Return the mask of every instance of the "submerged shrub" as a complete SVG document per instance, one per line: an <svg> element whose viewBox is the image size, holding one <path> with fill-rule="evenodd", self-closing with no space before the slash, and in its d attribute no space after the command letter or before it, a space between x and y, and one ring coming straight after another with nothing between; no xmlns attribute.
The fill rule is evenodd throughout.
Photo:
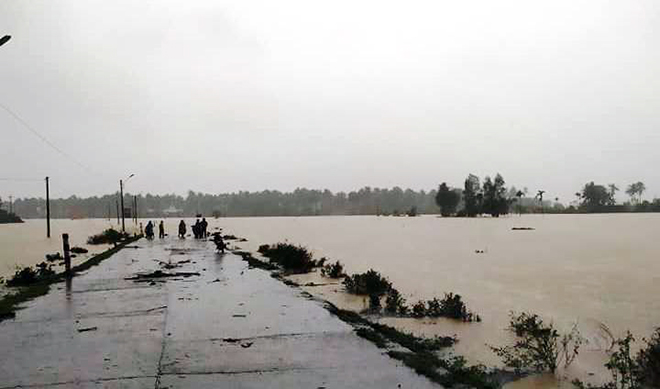
<svg viewBox="0 0 660 389"><path fill-rule="evenodd" d="M509 328L518 338L514 344L502 347L490 347L503 361L505 365L512 368L517 372L533 370L539 372L548 371L554 373L562 361L566 368L572 363L577 356L583 340L575 325L569 334L560 335L552 323L546 324L537 314L524 313L516 315L512 313Z"/></svg>
<svg viewBox="0 0 660 389"><path fill-rule="evenodd" d="M637 365L638 365L639 379L642 383L651 387L660 387L660 328L657 327L651 338L647 340L645 338L646 347L641 350L640 351L636 359Z"/></svg>
<svg viewBox="0 0 660 389"><path fill-rule="evenodd" d="M88 239L87 243L92 245L105 244L114 244L128 237L128 234L117 231L112 228L110 228L99 234L90 236Z"/></svg>
<svg viewBox="0 0 660 389"><path fill-rule="evenodd" d="M391 289L387 294L385 304L385 312L392 314L406 315L408 312L408 308L406 304L406 301L401 295L395 288L391 288Z"/></svg>
<svg viewBox="0 0 660 389"><path fill-rule="evenodd" d="M377 294L373 294L369 295L369 309L372 313L376 313L380 312L382 306L381 303L381 296Z"/></svg>
<svg viewBox="0 0 660 389"><path fill-rule="evenodd" d="M349 293L361 295L374 295L382 296L392 289L392 285L390 281L379 273L372 269L364 273L356 274L346 277L343 282L346 289Z"/></svg>
<svg viewBox="0 0 660 389"><path fill-rule="evenodd" d="M297 246L286 243L277 243L275 246L263 245L259 247L259 252L263 255L269 258L271 263L276 263L284 269L290 271L302 273L308 272L315 268L323 265L324 259L318 261L312 260L312 254L305 248L301 246Z"/></svg>
<svg viewBox="0 0 660 389"><path fill-rule="evenodd" d="M420 318L425 317L427 313L426 306L425 302L421 300L416 303L413 306L411 310L412 312L412 316L415 317Z"/></svg>
<svg viewBox="0 0 660 389"><path fill-rule="evenodd" d="M616 349L610 355L610 359L605 365L610 372L612 377L611 381L602 386L595 386L584 383L576 379L572 383L579 388L584 389L631 389L654 388L660 387L660 328L657 328L650 339L644 339L646 346L640 350L636 356L631 355L631 346L635 339L631 333L627 332L624 338L618 339L614 342Z"/></svg>
<svg viewBox="0 0 660 389"><path fill-rule="evenodd" d="M339 261L335 261L337 262L324 265L321 271L322 276L330 278L341 278L345 276L344 270L344 266Z"/></svg>
<svg viewBox="0 0 660 389"><path fill-rule="evenodd" d="M77 247L72 247L70 250L71 253L79 254L83 254L88 253L88 250L84 248L75 246Z"/></svg>
<svg viewBox="0 0 660 389"><path fill-rule="evenodd" d="M467 307L458 294L455 294L451 293L446 293L443 299L438 301L437 299L428 302L430 311L429 316L434 316L434 315L456 319L470 322L475 321L480 322L481 320L480 316L475 314L467 309ZM431 310L432 306L434 310Z"/></svg>
<svg viewBox="0 0 660 389"><path fill-rule="evenodd" d="M17 269L14 275L6 281L6 285L11 287L16 286L27 286L48 279L56 274L50 265L45 262L37 264L35 268L29 267L30 266Z"/></svg>
<svg viewBox="0 0 660 389"><path fill-rule="evenodd" d="M453 319L457 319L468 322L481 321L481 317L468 310L460 295L451 293L446 293L443 299L434 298L431 300L426 301L420 300L411 307L411 313L413 317L421 318L424 317L444 317Z"/></svg>

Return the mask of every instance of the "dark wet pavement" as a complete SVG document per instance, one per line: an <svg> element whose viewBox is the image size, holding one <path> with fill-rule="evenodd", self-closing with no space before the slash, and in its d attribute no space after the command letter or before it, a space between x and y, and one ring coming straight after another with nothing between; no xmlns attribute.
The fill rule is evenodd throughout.
<svg viewBox="0 0 660 389"><path fill-rule="evenodd" d="M64 283L53 285L50 293L27 304L27 308L18 312L16 319L0 323L0 388L29 387L121 388L430 388L437 386L385 355L371 343L355 335L352 328L327 312L320 302L306 298L300 290L286 286L261 269L251 269L236 255L215 253L210 242L169 238L150 242L143 239L136 243L139 248L125 248L85 274L74 278L69 286ZM157 270L168 272L199 272L199 276L181 276L142 282L124 279ZM163 269L159 261L180 264L177 268Z"/></svg>

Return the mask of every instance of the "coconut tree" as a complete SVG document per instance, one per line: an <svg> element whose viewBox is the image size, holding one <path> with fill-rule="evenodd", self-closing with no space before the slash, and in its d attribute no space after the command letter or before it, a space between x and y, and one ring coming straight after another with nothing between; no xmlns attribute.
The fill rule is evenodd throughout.
<svg viewBox="0 0 660 389"><path fill-rule="evenodd" d="M521 200L525 193L523 192L524 191L518 190L515 195L517 198L517 206L520 216L522 213L522 209Z"/></svg>
<svg viewBox="0 0 660 389"><path fill-rule="evenodd" d="M544 212L543 205L543 196L546 191L542 190L538 190L536 197L537 199L538 197L541 207L542 214Z"/></svg>
<svg viewBox="0 0 660 389"><path fill-rule="evenodd" d="M645 185L643 182L639 181L638 182L630 184L626 190L625 192L630 196L631 200L632 203L637 204L641 203L642 194L646 189Z"/></svg>

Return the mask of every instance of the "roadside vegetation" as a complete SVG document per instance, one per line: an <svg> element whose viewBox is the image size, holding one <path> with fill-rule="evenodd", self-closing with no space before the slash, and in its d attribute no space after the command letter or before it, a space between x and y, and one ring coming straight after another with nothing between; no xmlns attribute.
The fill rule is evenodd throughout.
<svg viewBox="0 0 660 389"><path fill-rule="evenodd" d="M261 245L258 250L265 257L269 258L270 262L278 265L288 272L295 273L307 273L318 267L322 267L326 259L314 260L311 252L302 246L298 246L287 243L278 243L274 245Z"/></svg>
<svg viewBox="0 0 660 389"><path fill-rule="evenodd" d="M611 372L611 381L601 386L595 386L590 384L586 384L579 380L574 380L573 384L579 388L586 389L647 389L660 387L660 328L657 328L650 339L643 339L644 345L635 356L631 353L631 347L635 340L632 334L628 332L625 337L615 341L615 350L611 352L609 360L604 366Z"/></svg>
<svg viewBox="0 0 660 389"><path fill-rule="evenodd" d="M418 373L447 388L497 388L501 386L497 371L489 371L484 365L469 366L464 358L457 356L450 356L443 350L454 345L458 340L454 337L447 337L421 338L386 325L371 322L354 312L340 309L332 304L326 302L326 308L340 319L350 324L355 328L356 334L370 341L380 348L387 350L387 355L400 361Z"/></svg>
<svg viewBox="0 0 660 389"><path fill-rule="evenodd" d="M128 233L122 233L112 228L110 228L99 234L93 235L88 238L87 243L91 245L108 244L116 244L121 241L128 238Z"/></svg>
<svg viewBox="0 0 660 389"><path fill-rule="evenodd" d="M63 273L57 273L53 270L51 265L46 262L43 262L33 267L24 267L17 269L14 275L5 281L5 285L10 288L10 292L6 295L0 298L0 321L14 317L16 312L21 306L25 302L48 293L51 284L65 280L67 276ZM71 276L97 265L140 237L134 237L123 241L114 247L99 254L78 265L71 268Z"/></svg>
<svg viewBox="0 0 660 389"><path fill-rule="evenodd" d="M334 263L329 263L324 265L321 270L321 273L324 277L337 279L345 277L346 275L344 272L344 267L342 263L338 261Z"/></svg>
<svg viewBox="0 0 660 389"><path fill-rule="evenodd" d="M371 269L364 273L355 274L345 277L343 283L348 293L360 295L368 295L370 299L370 312L402 316L409 316L418 318L427 317L442 317L460 320L467 322L481 322L481 317L469 310L459 294L446 293L442 299L434 298L427 301L420 301L408 307L406 300L388 279L375 270ZM383 296L386 302L383 308Z"/></svg>
<svg viewBox="0 0 660 389"><path fill-rule="evenodd" d="M33 267L28 266L17 269L14 275L6 281L6 285L10 287L22 286L26 286L40 282L50 281L56 274L51 265L45 262L41 262Z"/></svg>
<svg viewBox="0 0 660 389"><path fill-rule="evenodd" d="M571 365L578 355L581 346L584 340L575 325L569 333L560 334L553 324L544 322L538 315L529 313L516 314L512 313L509 326L509 330L515 334L517 338L514 344L498 347L490 346L491 350L502 359L505 366L514 369L515 373L546 372L555 373L560 365L566 368Z"/></svg>

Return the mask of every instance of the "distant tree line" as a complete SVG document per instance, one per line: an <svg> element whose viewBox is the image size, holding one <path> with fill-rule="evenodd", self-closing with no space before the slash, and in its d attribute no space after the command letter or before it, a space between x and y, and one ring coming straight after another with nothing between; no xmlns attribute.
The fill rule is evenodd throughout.
<svg viewBox="0 0 660 389"><path fill-rule="evenodd" d="M511 211L518 213L601 213L624 212L660 212L660 198L650 201L643 200L642 196L646 189L645 184L640 181L630 184L624 192L630 197L629 201L620 204L616 203L616 193L620 190L615 184L601 185L589 182L579 191L575 193L576 199L571 205L567 207L560 203L557 197L554 201L544 199L545 190L538 190L534 197L529 197L527 189L519 190L514 187L506 188L504 178L498 173L493 180L487 176L482 185L478 176L470 174L466 179L462 188L451 188L444 181L439 187L436 193L436 202L442 216L459 216L474 217L480 215L489 215L496 217L507 214Z"/></svg>
<svg viewBox="0 0 660 389"><path fill-rule="evenodd" d="M0 224L11 223L22 223L23 221L17 216L13 213L6 210L2 209L3 205L2 199L0 197Z"/></svg>
<svg viewBox="0 0 660 389"><path fill-rule="evenodd" d="M389 189L365 187L357 191L334 193L328 190L313 190L301 188L290 192L267 190L256 192L243 191L234 193L208 194L191 191L185 197L173 194L163 195L138 195L138 213L140 217L193 216L200 214L207 216L302 216L325 215L396 215L424 213L437 213L438 209L435 203L436 191L418 191L396 187ZM51 199L51 214L53 218L116 218L119 194L82 198L74 196L64 199ZM17 214L25 218L40 218L45 216L45 202L43 198L25 198L14 201L14 208ZM125 194L125 208L131 208L133 198L132 194Z"/></svg>
<svg viewBox="0 0 660 389"><path fill-rule="evenodd" d="M436 203L440 209L441 215L446 217L454 215L459 216L475 217L476 215L488 214L493 217L497 217L508 214L510 207L517 199L515 196L522 192L518 191L513 187L509 189L505 186L505 182L502 176L498 173L493 180L488 176L485 178L483 184L480 184L480 179L476 175L470 174L465 180L463 189L450 188L443 182L439 187L436 196Z"/></svg>
<svg viewBox="0 0 660 389"><path fill-rule="evenodd" d="M389 189L365 187L356 191L334 193L328 190L313 190L302 188L289 192L270 190L255 192L242 191L233 193L209 194L191 191L185 196L173 194L161 195L137 195L138 213L140 217L188 217L200 214L207 216L303 216L326 215L394 215L441 214L445 216L460 216L473 217L486 214L496 217L510 213L583 213L606 212L660 212L660 198L649 202L641 198L646 189L644 183L636 182L629 185L625 191L631 200L619 205L614 199L619 188L615 184L603 185L590 182L575 194L577 198L568 206L561 204L558 198L544 200L545 190L539 190L532 196L526 188L519 190L514 186L506 187L503 177L497 173L493 179L487 176L482 183L477 175L469 174L460 188L450 187L444 181L437 190L419 191L397 187ZM119 210L119 194L83 198L72 196L67 199L51 199L51 218L116 218ZM45 218L45 202L43 198L21 198L13 203L14 212L22 218ZM132 213L133 195L125 194L124 201L128 214Z"/></svg>
<svg viewBox="0 0 660 389"><path fill-rule="evenodd" d="M623 212L660 212L660 199L654 199L651 201L643 200L642 195L646 191L646 187L644 183L640 181L628 185L625 192L630 198L630 200L621 204L617 204L615 197L619 189L615 184L610 184L606 185L596 184L592 181L584 185L581 191L574 193L577 199L576 204L566 208L565 212L572 213L600 213Z"/></svg>

